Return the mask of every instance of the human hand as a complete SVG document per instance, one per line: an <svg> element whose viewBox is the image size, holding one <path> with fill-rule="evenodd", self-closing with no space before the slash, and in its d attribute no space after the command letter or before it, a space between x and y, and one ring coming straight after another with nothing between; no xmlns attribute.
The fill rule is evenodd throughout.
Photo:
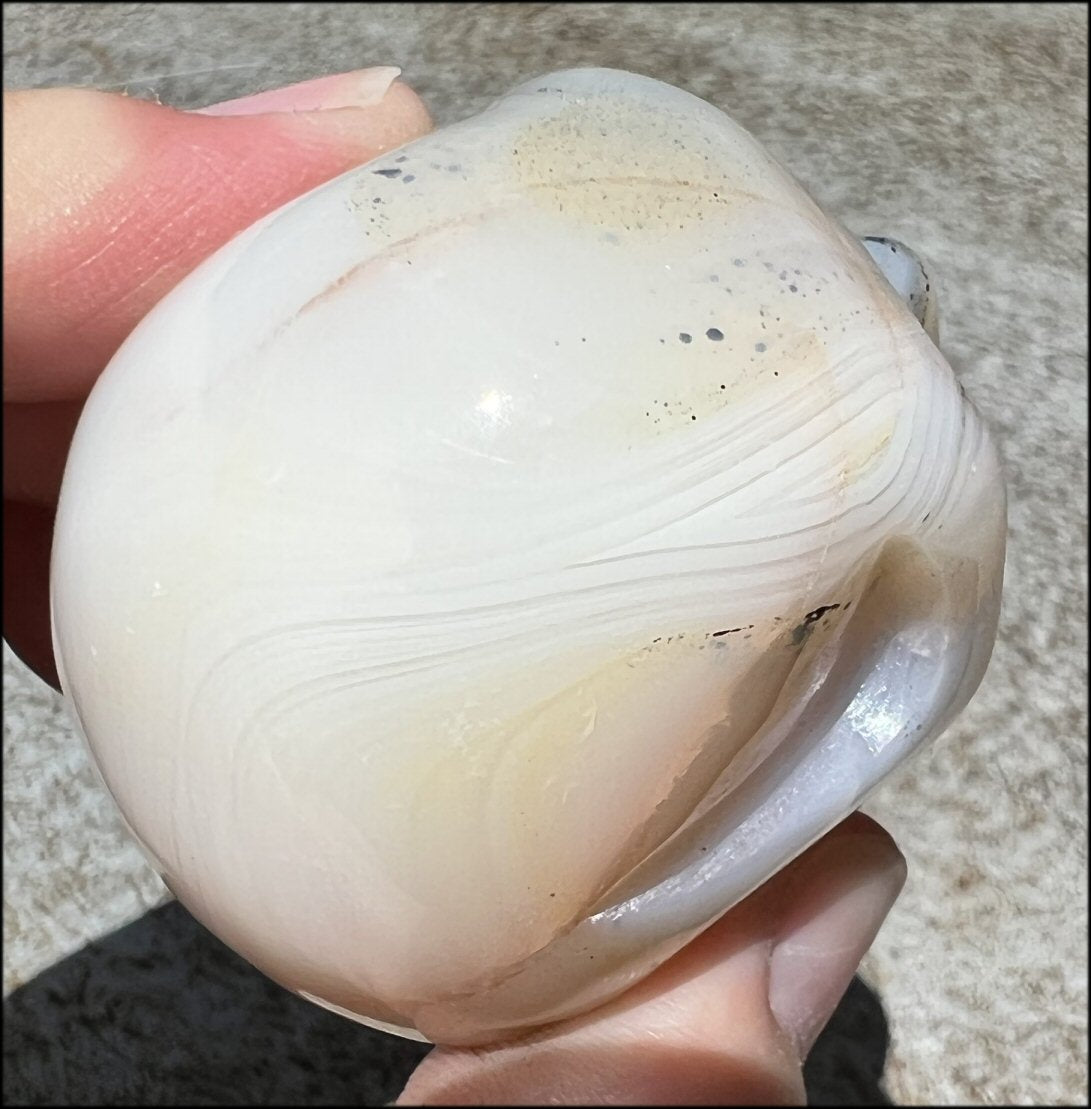
<svg viewBox="0 0 1091 1109"><path fill-rule="evenodd" d="M176 111L153 103L90 90L59 89L4 93L4 476L4 637L29 667L56 687L58 683L50 638L48 572L54 512L70 440L86 394L119 345L149 309L202 260L259 217L317 185L431 129L430 117L417 95L399 81L394 67L383 67L321 79L217 106L208 114Z"/></svg>
<svg viewBox="0 0 1091 1109"><path fill-rule="evenodd" d="M108 94L75 89L5 94L4 213L4 635L28 665L56 686L48 618L48 570L53 514L69 442L86 393L119 344L151 306L199 262L256 218L329 178L429 129L429 118L420 100L387 69L332 77L223 106L214 115L189 113ZM470 1050L438 1048L417 1068L398 1104L659 1104L802 1103L802 1059L828 1019L904 881L904 862L888 835L864 816L851 817L638 986L596 1011L514 1042Z"/></svg>
<svg viewBox="0 0 1091 1109"><path fill-rule="evenodd" d="M886 832L870 818L856 812L641 983L599 1009L514 1042L474 1049L435 1048L418 1066L397 1104L402 1105L599 1105L723 1105L806 1104L801 1064L832 1013L905 882L905 861Z"/></svg>

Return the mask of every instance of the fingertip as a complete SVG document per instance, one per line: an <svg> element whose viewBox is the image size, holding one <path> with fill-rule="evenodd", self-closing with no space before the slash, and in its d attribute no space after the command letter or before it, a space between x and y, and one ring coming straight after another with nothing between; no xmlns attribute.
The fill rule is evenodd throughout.
<svg viewBox="0 0 1091 1109"><path fill-rule="evenodd" d="M888 833L871 819L855 814L799 858L784 875L775 894L779 923L770 961L768 994L770 1010L802 1061L822 1029L826 1025L903 888L907 877L907 862Z"/></svg>
<svg viewBox="0 0 1091 1109"><path fill-rule="evenodd" d="M60 688L52 644L49 616L49 566L54 514L52 509L42 505L21 503L4 499L3 511L3 636L9 646L25 665L55 689Z"/></svg>
<svg viewBox="0 0 1091 1109"><path fill-rule="evenodd" d="M376 66L365 69L324 76L220 102L201 108L188 110L193 114L225 117L262 114L276 112L300 112L352 107L366 107L382 102L393 82L402 74L399 66Z"/></svg>
<svg viewBox="0 0 1091 1109"><path fill-rule="evenodd" d="M396 79L391 85L383 102L396 124L407 138L402 141L408 141L431 131L434 125L430 112L422 99L412 87L400 79Z"/></svg>
<svg viewBox="0 0 1091 1109"><path fill-rule="evenodd" d="M437 1048L410 1079L399 1104L804 1104L802 1061L821 1028L827 1022L905 880L905 861L889 834L869 817L854 813L645 980L600 1009L515 1041L474 1050Z"/></svg>
<svg viewBox="0 0 1091 1109"><path fill-rule="evenodd" d="M284 135L313 153L320 149L333 151L344 164L342 169L371 160L379 155L413 141L432 129L432 119L422 100L412 88L399 80L394 80L383 97L373 103L352 104L309 111L263 113L250 119L264 121L281 130ZM245 121L235 118L214 121L237 125Z"/></svg>

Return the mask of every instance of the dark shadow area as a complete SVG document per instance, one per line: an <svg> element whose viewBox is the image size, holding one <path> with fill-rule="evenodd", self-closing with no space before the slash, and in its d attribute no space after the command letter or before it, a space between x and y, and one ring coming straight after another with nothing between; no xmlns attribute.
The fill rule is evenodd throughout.
<svg viewBox="0 0 1091 1109"><path fill-rule="evenodd" d="M291 1105L382 1105L393 1100L429 1046L374 1031L306 1002L269 980L210 934L177 903L170 903L60 962L5 998L3 1007L4 1103L8 1105L197 1105L220 1106Z"/></svg>
<svg viewBox="0 0 1091 1109"><path fill-rule="evenodd" d="M383 1105L393 1100L428 1047L371 1030L306 1003L269 980L219 942L176 903L171 903L55 965L4 1000L4 1105L299 1105ZM856 978L836 1014L817 1043L805 1070L809 1100L814 1105L890 1105L880 1086L888 1042L887 1025L877 996Z"/></svg>
<svg viewBox="0 0 1091 1109"><path fill-rule="evenodd" d="M890 1039L887 1020L878 996L859 976L853 978L832 1018L817 1040L803 1070L809 1105L870 1106L887 1106L893 1104L881 1086Z"/></svg>

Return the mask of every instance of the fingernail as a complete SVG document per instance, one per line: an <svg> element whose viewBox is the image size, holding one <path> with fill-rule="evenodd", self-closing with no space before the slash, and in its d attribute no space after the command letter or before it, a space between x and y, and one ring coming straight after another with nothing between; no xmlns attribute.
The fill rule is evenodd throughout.
<svg viewBox="0 0 1091 1109"><path fill-rule="evenodd" d="M790 915L800 923L786 922L786 929L775 943L770 965L769 1002L774 1016L803 1060L832 1014L905 883L906 862L889 837L880 832L837 837L815 849L823 854L807 870L807 889L820 901L800 907Z"/></svg>
<svg viewBox="0 0 1091 1109"><path fill-rule="evenodd" d="M397 66L381 66L323 77L231 100L194 110L194 114L221 116L237 116L284 112L305 112L354 107L368 107L379 103L402 71Z"/></svg>

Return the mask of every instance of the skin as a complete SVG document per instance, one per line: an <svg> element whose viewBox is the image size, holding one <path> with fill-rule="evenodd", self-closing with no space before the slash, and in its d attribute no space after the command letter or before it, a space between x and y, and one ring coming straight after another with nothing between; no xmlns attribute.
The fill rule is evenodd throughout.
<svg viewBox="0 0 1091 1109"><path fill-rule="evenodd" d="M53 516L68 447L84 398L118 345L146 312L195 265L260 216L333 176L429 130L431 118L418 97L386 70L335 76L239 102L214 114L190 113L102 92L60 89L4 94L4 636L33 671L57 687L49 630L48 573ZM886 832L858 813L848 819L643 982L606 1007L516 1041L473 1049L436 1048L412 1076L398 1104L803 1104L802 1061L831 1014L905 880L905 862Z"/></svg>

